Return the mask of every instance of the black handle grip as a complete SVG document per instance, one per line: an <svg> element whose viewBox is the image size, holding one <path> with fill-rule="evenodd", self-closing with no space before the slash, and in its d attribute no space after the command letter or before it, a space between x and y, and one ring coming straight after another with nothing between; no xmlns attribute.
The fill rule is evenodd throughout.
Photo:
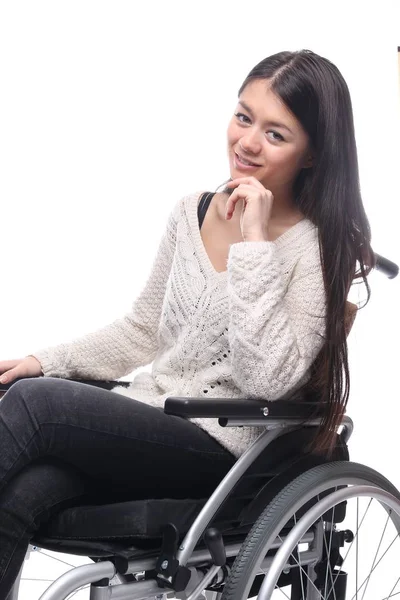
<svg viewBox="0 0 400 600"><path fill-rule="evenodd" d="M375 268L385 274L390 279L394 278L398 275L399 271L399 266L393 262L386 258L376 253L375 252L376 262Z"/></svg>

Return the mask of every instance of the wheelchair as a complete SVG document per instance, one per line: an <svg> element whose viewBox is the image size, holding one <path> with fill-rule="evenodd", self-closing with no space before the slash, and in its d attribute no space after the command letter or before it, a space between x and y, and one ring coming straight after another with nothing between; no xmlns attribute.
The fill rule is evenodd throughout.
<svg viewBox="0 0 400 600"><path fill-rule="evenodd" d="M367 466L350 462L347 443L354 427L351 418L345 415L337 431L334 451L330 459L307 451L307 447L324 415L324 406L314 398L269 401L170 397L165 401L164 412L184 418L218 418L221 427L252 425L262 427L262 433L236 462L209 498L153 498L100 505L80 505L64 508L42 525L31 544L41 549L89 557L90 564L76 567L55 580L41 596L39 600L65 600L84 586L90 586L90 600L120 599L133 600L177 598L183 600L241 600L253 597L266 600L284 597L294 600L347 600L390 598L400 593L399 549L387 564L386 558L400 540L400 492L383 476ZM392 278L398 274L398 266L377 254L376 268ZM77 381L111 390L116 385L129 385L129 382L81 380ZM20 574L7 600L18 600ZM377 533L371 530L371 523L379 529ZM368 574L359 572L364 565Z"/></svg>

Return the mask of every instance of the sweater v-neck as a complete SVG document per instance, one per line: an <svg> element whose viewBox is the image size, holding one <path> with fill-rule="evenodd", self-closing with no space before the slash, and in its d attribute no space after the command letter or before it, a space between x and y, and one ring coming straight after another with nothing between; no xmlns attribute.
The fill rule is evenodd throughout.
<svg viewBox="0 0 400 600"><path fill-rule="evenodd" d="M221 271L217 271L214 267L209 257L203 242L200 231L198 219L198 206L200 198L203 192L191 196L188 208L189 213L188 218L189 225L191 229L195 245L205 267L211 276L218 279L223 279L227 277L228 269ZM295 234L299 235L302 231L314 226L312 222L307 218L304 218L289 228L275 240L271 241L266 240L267 243L272 243L279 247L283 247L292 239Z"/></svg>

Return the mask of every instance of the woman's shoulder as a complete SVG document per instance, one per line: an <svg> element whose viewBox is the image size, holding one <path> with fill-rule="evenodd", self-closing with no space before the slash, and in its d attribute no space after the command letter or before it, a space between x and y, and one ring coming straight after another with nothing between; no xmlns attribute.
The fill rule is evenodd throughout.
<svg viewBox="0 0 400 600"><path fill-rule="evenodd" d="M204 194L209 193L208 190L203 189L192 192L180 197L176 202L172 210L172 214L175 221L178 222L184 217L186 218L185 220L190 223L197 222L197 213L201 198ZM216 198L212 197L212 205L214 208Z"/></svg>
<svg viewBox="0 0 400 600"><path fill-rule="evenodd" d="M193 207L196 202L196 205L202 192L195 192L179 196L171 206L170 210L169 217L170 222L174 222L175 226L181 220L184 213L188 214Z"/></svg>
<svg viewBox="0 0 400 600"><path fill-rule="evenodd" d="M176 202L172 212L177 214L182 212L182 210L189 209L194 206L197 206L199 202L201 197L207 191L203 190L200 190L180 196Z"/></svg>

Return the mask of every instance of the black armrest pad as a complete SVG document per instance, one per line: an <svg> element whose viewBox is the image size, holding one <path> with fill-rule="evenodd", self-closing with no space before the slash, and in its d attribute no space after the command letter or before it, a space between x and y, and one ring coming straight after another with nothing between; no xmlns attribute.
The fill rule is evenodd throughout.
<svg viewBox="0 0 400 600"><path fill-rule="evenodd" d="M60 379L73 381L99 387L104 389L111 390L116 386L120 386L127 387L130 385L130 382L123 381L103 380L79 379L74 379L60 378ZM31 379L29 378L19 378L10 383L0 384L0 391L7 391L12 385L18 381L25 379Z"/></svg>
<svg viewBox="0 0 400 600"><path fill-rule="evenodd" d="M164 406L164 413L187 418L199 417L206 418L265 418L264 409L268 409L268 418L284 418L303 419L323 417L325 413L325 404L315 401L299 400L295 401L287 400L281 400L269 401L250 399L191 398L183 397L171 397L166 399Z"/></svg>

